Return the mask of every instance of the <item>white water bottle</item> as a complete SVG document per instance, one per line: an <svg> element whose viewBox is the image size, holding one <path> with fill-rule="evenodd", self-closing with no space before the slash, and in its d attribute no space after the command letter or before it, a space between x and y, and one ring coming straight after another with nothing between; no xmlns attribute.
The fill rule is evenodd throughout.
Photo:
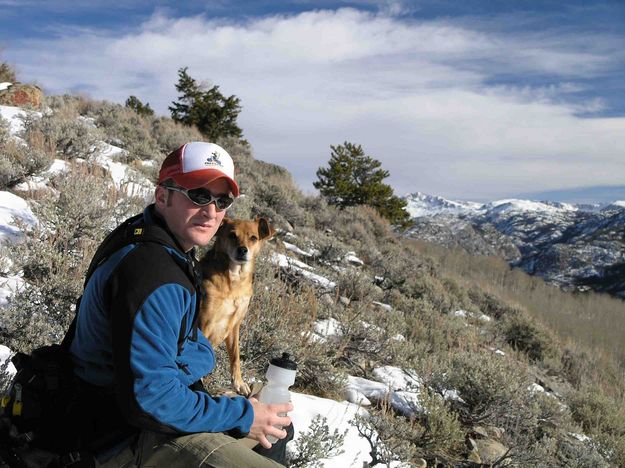
<svg viewBox="0 0 625 468"><path fill-rule="evenodd" d="M270 362L266 374L267 383L262 389L259 396L259 402L266 404L275 404L288 403L290 399L289 387L294 384L295 380L297 365L290 357L289 353L284 352L280 358L273 358ZM266 437L272 444L276 442L276 438L271 436ZM279 413L280 416L286 416L286 413ZM281 426L276 427L281 428Z"/></svg>

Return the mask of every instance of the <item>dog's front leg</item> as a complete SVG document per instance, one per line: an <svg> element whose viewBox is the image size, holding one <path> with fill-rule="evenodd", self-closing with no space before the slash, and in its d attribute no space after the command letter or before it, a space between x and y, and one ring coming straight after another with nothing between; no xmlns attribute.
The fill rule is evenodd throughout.
<svg viewBox="0 0 625 468"><path fill-rule="evenodd" d="M233 386L237 393L242 395L249 396L250 392L250 387L242 380L240 361L239 338L239 324L237 324L226 338L226 346L230 363L230 367Z"/></svg>

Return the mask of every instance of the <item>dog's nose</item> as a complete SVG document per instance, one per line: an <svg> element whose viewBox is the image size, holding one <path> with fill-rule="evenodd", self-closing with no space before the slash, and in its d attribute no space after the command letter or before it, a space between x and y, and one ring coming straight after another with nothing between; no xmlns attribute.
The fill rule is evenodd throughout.
<svg viewBox="0 0 625 468"><path fill-rule="evenodd" d="M244 246L240 246L242 247L238 247L237 252L239 256L243 256L247 254L248 252L248 248Z"/></svg>

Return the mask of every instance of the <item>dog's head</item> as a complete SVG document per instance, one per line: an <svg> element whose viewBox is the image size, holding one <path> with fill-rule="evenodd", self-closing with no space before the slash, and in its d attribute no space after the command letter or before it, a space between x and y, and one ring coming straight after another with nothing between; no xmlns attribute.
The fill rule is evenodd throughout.
<svg viewBox="0 0 625 468"><path fill-rule="evenodd" d="M216 235L217 239L215 245L215 249L226 254L232 262L243 264L253 260L264 242L274 236L276 232L265 218L259 218L255 220L242 220L225 218Z"/></svg>

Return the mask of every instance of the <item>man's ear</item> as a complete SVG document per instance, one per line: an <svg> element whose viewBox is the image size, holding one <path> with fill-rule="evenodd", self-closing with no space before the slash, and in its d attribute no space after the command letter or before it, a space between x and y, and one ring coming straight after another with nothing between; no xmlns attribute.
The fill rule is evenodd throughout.
<svg viewBox="0 0 625 468"><path fill-rule="evenodd" d="M156 187L155 194L155 201L156 205L162 208L166 206L167 206L167 202L169 194L169 191L165 188L160 185Z"/></svg>
<svg viewBox="0 0 625 468"><path fill-rule="evenodd" d="M258 218L256 221L258 225L259 238L262 240L267 240L273 237L276 233L275 229L271 226L266 218Z"/></svg>

